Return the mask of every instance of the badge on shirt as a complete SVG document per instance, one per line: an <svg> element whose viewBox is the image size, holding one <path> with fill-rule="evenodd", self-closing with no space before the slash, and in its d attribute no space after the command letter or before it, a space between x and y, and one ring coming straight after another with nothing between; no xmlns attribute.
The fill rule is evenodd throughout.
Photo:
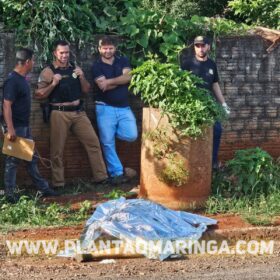
<svg viewBox="0 0 280 280"><path fill-rule="evenodd" d="M213 69L210 68L209 70L209 74L212 75L214 74Z"/></svg>

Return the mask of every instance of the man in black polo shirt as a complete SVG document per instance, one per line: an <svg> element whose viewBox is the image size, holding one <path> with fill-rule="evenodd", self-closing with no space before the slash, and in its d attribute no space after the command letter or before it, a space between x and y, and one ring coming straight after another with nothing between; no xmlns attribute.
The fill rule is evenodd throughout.
<svg viewBox="0 0 280 280"><path fill-rule="evenodd" d="M32 139L31 132L29 126L29 120L31 109L31 95L29 86L26 80L26 76L32 69L34 62L33 51L26 48L21 48L16 53L16 65L13 71L9 75L7 80L5 81L3 89L3 114L7 129L7 136L10 141L15 141L17 136ZM5 163L5 171L4 175L5 193L7 200L12 203L16 203L19 198L15 192L17 167L21 160L11 156L7 156ZM37 155L35 154L30 162L27 162L27 169L34 183L43 196L54 196L58 194L49 187L48 183L40 174L37 165Z"/></svg>
<svg viewBox="0 0 280 280"><path fill-rule="evenodd" d="M99 48L100 58L93 64L92 69L93 79L98 87L98 91L96 101L96 116L100 140L106 163L108 172L113 182L119 183L127 181L128 179L124 174L124 169L117 154L115 144L115 137L122 140L131 142L136 140L137 136L137 128L135 118L129 106L129 92L128 88L131 77L130 75L131 67L127 58L125 57L116 55L116 46L112 38L105 36L99 42Z"/></svg>
<svg viewBox="0 0 280 280"><path fill-rule="evenodd" d="M194 40L194 47L195 55L191 58L183 59L181 63L181 69L184 70L191 71L195 75L201 78L205 82L201 86L209 91L209 92L223 107L228 115L230 114L230 110L226 103L220 88L219 83L219 78L216 63L208 57L208 53L210 50L210 43L207 37L201 36L197 36ZM220 122L215 122L214 126L213 135L213 154L212 159L213 169L217 169L219 166L218 158L218 154L222 132L222 127Z"/></svg>

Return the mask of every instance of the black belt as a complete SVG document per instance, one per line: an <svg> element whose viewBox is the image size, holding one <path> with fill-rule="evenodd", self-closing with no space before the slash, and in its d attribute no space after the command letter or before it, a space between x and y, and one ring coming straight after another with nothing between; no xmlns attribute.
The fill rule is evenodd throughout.
<svg viewBox="0 0 280 280"><path fill-rule="evenodd" d="M69 112L74 111L82 111L84 110L83 106L79 105L75 106L71 106L57 105L51 105L51 108L52 110L65 111Z"/></svg>

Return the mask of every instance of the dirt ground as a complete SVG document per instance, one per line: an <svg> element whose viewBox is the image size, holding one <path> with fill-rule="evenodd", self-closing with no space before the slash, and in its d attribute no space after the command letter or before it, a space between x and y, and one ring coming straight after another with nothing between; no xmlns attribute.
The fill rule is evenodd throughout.
<svg viewBox="0 0 280 280"><path fill-rule="evenodd" d="M278 242L275 247L272 255L260 255L256 256L246 255L189 255L179 259L164 261L151 260L144 258L116 259L110 264L103 264L98 260L81 263L69 258L63 258L55 256L40 255L36 256L10 256L5 245L5 240L54 240L79 239L81 233L84 225L81 224L77 226L67 227L38 229L22 230L0 235L0 280L17 279L36 279L40 280L63 279L114 279L118 278L125 279L234 279L280 279L280 247ZM66 195L53 199L48 199L44 201L47 202L55 201L62 204L71 202L72 208L78 208L80 202L86 199L91 201L95 206L99 203L106 200L103 196L104 192L93 191L77 195ZM233 229L253 227L236 215L212 215L211 217L218 220L218 224L209 228L209 230L218 229ZM125 191L129 191L129 185Z"/></svg>
<svg viewBox="0 0 280 280"><path fill-rule="evenodd" d="M215 280L222 279L265 279L280 280L280 268L279 264L280 254L278 245L278 251L271 256L225 256L209 255L205 256L201 255L187 257L183 259L162 262L143 258L135 259L116 259L114 264L102 264L98 261L82 263L78 263L70 259L61 259L56 257L47 259L42 257L30 258L15 258L17 259L6 258L0 262L0 280L16 279L18 280L25 279L51 280L57 279L61 280L80 279L146 279L211 279Z"/></svg>

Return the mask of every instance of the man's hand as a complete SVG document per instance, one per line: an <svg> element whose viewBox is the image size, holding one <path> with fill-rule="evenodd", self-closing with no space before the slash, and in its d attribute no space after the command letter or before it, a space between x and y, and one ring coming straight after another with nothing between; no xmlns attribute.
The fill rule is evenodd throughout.
<svg viewBox="0 0 280 280"><path fill-rule="evenodd" d="M108 79L101 79L103 80L99 80L98 83L99 88L104 92L107 90L111 89L110 87L110 83Z"/></svg>
<svg viewBox="0 0 280 280"><path fill-rule="evenodd" d="M222 106L225 111L228 117L230 114L230 109L226 103L224 102L222 105Z"/></svg>
<svg viewBox="0 0 280 280"><path fill-rule="evenodd" d="M7 137L7 139L13 142L15 141L17 136L16 135L14 128L8 128Z"/></svg>
<svg viewBox="0 0 280 280"><path fill-rule="evenodd" d="M83 70L79 67L77 66L74 70L73 72L79 77L83 77L84 75L84 74Z"/></svg>
<svg viewBox="0 0 280 280"><path fill-rule="evenodd" d="M62 78L63 77L59 74L55 74L53 77L52 84L54 86L58 85L60 81Z"/></svg>

